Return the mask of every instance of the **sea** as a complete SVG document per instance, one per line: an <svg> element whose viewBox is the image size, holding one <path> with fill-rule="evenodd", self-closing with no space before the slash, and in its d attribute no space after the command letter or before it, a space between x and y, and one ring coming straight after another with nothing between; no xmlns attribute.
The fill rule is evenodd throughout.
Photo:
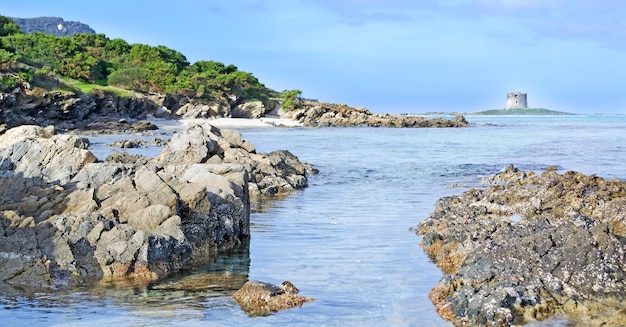
<svg viewBox="0 0 626 327"><path fill-rule="evenodd" d="M572 170L605 178L626 180L626 115L504 116L472 116L465 117L472 124L466 128L441 128L407 129L359 127L301 128L253 128L240 130L244 139L253 143L259 153L283 149L312 164L320 173L309 177L309 186L284 199L252 202L251 239L231 252L219 255L216 260L149 286L102 284L56 292L23 292L18 289L0 295L0 325L15 326L372 326L452 326L438 316L427 294L443 275L419 246L421 238L415 231L416 226L432 212L439 198L460 193L470 188L481 187L480 178L497 173L510 165L525 170L540 172L555 165L560 173ZM301 306L267 316L253 317L247 315L230 296L237 286L249 279L278 284L287 279L298 287L301 295L316 299ZM92 137L90 149L102 160L110 150L109 143L125 136ZM528 326L572 326L578 323L567 317L556 317ZM160 153L160 148L127 150L151 156Z"/></svg>

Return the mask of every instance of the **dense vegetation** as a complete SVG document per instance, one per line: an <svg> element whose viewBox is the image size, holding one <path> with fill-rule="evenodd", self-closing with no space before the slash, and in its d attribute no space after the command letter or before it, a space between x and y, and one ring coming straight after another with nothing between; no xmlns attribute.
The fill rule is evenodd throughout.
<svg viewBox="0 0 626 327"><path fill-rule="evenodd" d="M251 73L240 71L235 65L226 65L220 62L203 60L190 64L182 53L164 46L152 46L141 44L130 44L121 39L109 39L103 34L76 34L70 37L61 37L40 33L24 34L11 19L0 16L0 88L4 91L12 90L22 83L49 78L68 78L83 83L117 87L132 91L144 93L153 92L175 94L206 100L219 99L228 99L231 103L254 99L264 100L279 95L259 82ZM287 94L293 102L294 92Z"/></svg>
<svg viewBox="0 0 626 327"><path fill-rule="evenodd" d="M303 91L295 89L293 90L286 90L282 92L282 97L283 99L281 103L281 107L282 109L287 111L300 108L302 104L302 100L301 96L302 92Z"/></svg>

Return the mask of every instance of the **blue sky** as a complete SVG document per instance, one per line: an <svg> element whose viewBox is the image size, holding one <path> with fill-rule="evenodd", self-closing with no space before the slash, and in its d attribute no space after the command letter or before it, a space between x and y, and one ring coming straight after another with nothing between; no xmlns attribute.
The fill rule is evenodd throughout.
<svg viewBox="0 0 626 327"><path fill-rule="evenodd" d="M602 0L307 0L202 0L148 1L139 0L77 1L30 0L6 2L0 7L0 14L15 17L59 16L67 20L80 21L111 38L123 38L129 42L165 46L181 51L191 63L201 59L221 61L252 73L265 85L276 90L301 89L304 97L368 108L373 112L416 113L431 111L472 111L505 107L507 91L527 92L530 106L579 113L626 113L626 1Z"/></svg>

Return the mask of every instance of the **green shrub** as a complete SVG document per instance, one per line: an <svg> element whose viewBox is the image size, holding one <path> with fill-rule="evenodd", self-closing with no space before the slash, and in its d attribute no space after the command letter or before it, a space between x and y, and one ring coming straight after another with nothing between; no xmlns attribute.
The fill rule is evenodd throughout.
<svg viewBox="0 0 626 327"><path fill-rule="evenodd" d="M18 66L23 65L31 66L37 75L44 76L56 75L80 81L86 84L112 85L135 91L168 93L212 99L229 97L240 100L257 99L266 99L275 92L262 85L251 73L238 70L235 65L226 65L220 62L201 60L191 65L182 53L163 46L152 46L141 44L129 44L121 39L109 39L103 34L76 34L71 37L59 37L41 33L23 34L13 28L12 20L0 15L0 71L8 71L15 72Z"/></svg>
<svg viewBox="0 0 626 327"><path fill-rule="evenodd" d="M282 110L288 111L296 109L301 107L302 101L300 97L303 92L299 90L296 89L292 90L284 90L281 95L282 95L282 100L280 105Z"/></svg>

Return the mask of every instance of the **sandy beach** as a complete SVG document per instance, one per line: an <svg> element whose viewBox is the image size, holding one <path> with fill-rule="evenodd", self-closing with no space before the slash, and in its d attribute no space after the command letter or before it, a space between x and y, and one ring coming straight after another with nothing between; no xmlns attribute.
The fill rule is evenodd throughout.
<svg viewBox="0 0 626 327"><path fill-rule="evenodd" d="M252 128L275 127L300 127L303 125L299 122L291 119L283 118L272 118L264 117L259 119L241 118L231 118L201 119L198 121L206 122L219 128L228 128L233 129ZM183 119L182 122L185 123L197 122L198 119L187 120Z"/></svg>
<svg viewBox="0 0 626 327"><path fill-rule="evenodd" d="M265 117L256 119L244 118L225 118L203 119L182 119L178 120L162 119L151 119L150 121L155 124L161 129L168 130L178 130L185 125L195 123L199 124L208 123L221 129L246 129L261 128L284 127L299 127L304 126L299 122L291 119L283 118L272 118Z"/></svg>

